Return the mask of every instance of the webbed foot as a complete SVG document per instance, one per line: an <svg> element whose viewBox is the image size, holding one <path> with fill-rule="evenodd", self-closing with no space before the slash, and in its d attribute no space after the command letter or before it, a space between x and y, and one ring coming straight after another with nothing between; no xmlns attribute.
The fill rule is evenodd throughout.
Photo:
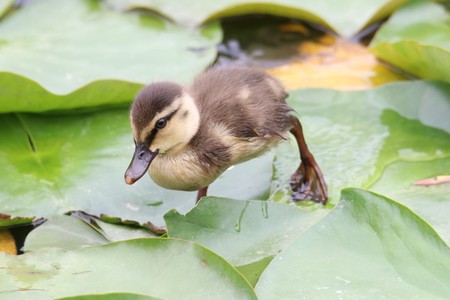
<svg viewBox="0 0 450 300"><path fill-rule="evenodd" d="M305 166L308 165L302 162L300 166L295 173L291 177L290 183L292 190L292 200L295 201L309 200L321 203L325 205L327 200L327 191L324 179L320 169L316 163L312 166Z"/></svg>
<svg viewBox="0 0 450 300"><path fill-rule="evenodd" d="M297 117L291 116L291 121L293 125L291 132L295 137L299 147L301 162L300 166L291 178L290 183L292 190L292 200L295 201L309 200L321 203L325 205L328 197L326 185L321 171L312 154L309 150L305 141L301 124Z"/></svg>

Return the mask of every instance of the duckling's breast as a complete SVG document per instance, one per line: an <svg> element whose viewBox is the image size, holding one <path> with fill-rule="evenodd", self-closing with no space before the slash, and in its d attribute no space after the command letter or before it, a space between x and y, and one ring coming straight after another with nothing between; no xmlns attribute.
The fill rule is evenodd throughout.
<svg viewBox="0 0 450 300"><path fill-rule="evenodd" d="M202 168L197 156L190 151L182 153L174 154L170 155L166 154L160 154L154 159L149 168L149 174L153 181L160 186L168 189L188 191L193 191L198 190L207 186L219 176L221 172L212 168L208 169Z"/></svg>

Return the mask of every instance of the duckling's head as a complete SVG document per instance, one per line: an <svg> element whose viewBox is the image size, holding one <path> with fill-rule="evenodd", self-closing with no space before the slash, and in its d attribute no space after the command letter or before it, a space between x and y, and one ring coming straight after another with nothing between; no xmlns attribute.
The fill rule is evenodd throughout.
<svg viewBox="0 0 450 300"><path fill-rule="evenodd" d="M125 174L125 180L127 184L132 184L138 180L145 174L153 160L158 155L162 155L176 153L183 150L198 130L200 122L200 117L198 109L193 98L179 85L169 82L161 82L148 85L142 89L135 99L131 107L130 114L130 118L135 144L135 152L131 162Z"/></svg>

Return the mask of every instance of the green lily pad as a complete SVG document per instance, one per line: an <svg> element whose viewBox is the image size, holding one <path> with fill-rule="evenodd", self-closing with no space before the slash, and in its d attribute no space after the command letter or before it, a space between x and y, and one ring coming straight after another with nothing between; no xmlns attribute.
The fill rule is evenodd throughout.
<svg viewBox="0 0 450 300"><path fill-rule="evenodd" d="M331 213L319 223L305 232L284 251L274 258L262 275L255 289L259 299L297 299L306 296L312 299L349 298L392 298L439 299L446 298L450 292L450 249L429 225L407 208L387 198L363 190L353 189L344 189L341 201Z"/></svg>
<svg viewBox="0 0 450 300"><path fill-rule="evenodd" d="M102 245L106 244L110 241L99 232L92 229L93 228L81 220L76 218L64 215L55 215L48 217L48 220L37 228L30 232L25 241L24 248L25 252L35 251L42 248L55 247L70 250L82 248L87 246Z"/></svg>
<svg viewBox="0 0 450 300"><path fill-rule="evenodd" d="M89 246L102 245L113 242L139 238L147 238L156 237L156 235L145 229L122 225L117 225L108 223L92 218L86 221L80 217L63 215L55 215L49 217L46 222L35 229L28 235L25 241L24 248L25 252L35 251L42 248L54 247L69 250L74 250Z"/></svg>
<svg viewBox="0 0 450 300"><path fill-rule="evenodd" d="M197 299L256 299L254 291L242 275L223 259L212 252L192 242L169 239L137 239L124 242L117 242L103 246L91 247L75 251L70 251L54 248L50 248L18 256L0 254L0 265L4 266L0 271L0 292L3 297L15 297L24 299L73 297L94 294L129 293L166 299L180 299L188 296Z"/></svg>
<svg viewBox="0 0 450 300"><path fill-rule="evenodd" d="M441 175L450 175L450 157L419 162L399 161L387 166L382 175L374 184L370 186L370 190L381 194L396 200L411 209L432 226L450 246L450 219L448 213L450 210L450 184L443 184L428 186L422 186L414 184L419 180Z"/></svg>
<svg viewBox="0 0 450 300"><path fill-rule="evenodd" d="M124 173L131 159L134 149L128 117L128 109L113 109L107 111L83 113L42 115L30 114L8 114L0 115L0 162L3 170L0 174L0 200L1 212L17 216L35 216L44 217L55 214L62 214L74 210L82 210L94 215L108 215L138 222L142 224L149 222L157 226L164 226L163 214L173 208L183 213L191 209L195 204L196 192L186 192L170 191L157 186L146 176L132 186L127 186L124 181ZM247 199L263 198L267 195L271 177L271 162L274 156L269 154L226 171L211 187L210 195ZM148 205L157 202L161 205Z"/></svg>
<svg viewBox="0 0 450 300"><path fill-rule="evenodd" d="M34 1L24 6L0 22L0 90L0 112L23 111L37 111L101 105L111 103L130 102L139 87L151 81L164 80L174 80L188 82L214 60L216 53L215 46L220 40L222 34L217 23L199 30L188 30L148 14L121 14L104 8L95 1L50 1ZM29 20L34 20L31 27Z"/></svg>
<svg viewBox="0 0 450 300"><path fill-rule="evenodd" d="M324 25L333 29L342 36L349 37L355 34L367 25L385 17L406 1L403 0L380 0L365 2L354 0L328 1L324 0L310 1L280 0L271 1L249 0L206 1L196 0L187 2L182 0L174 1L142 0L107 0L112 4L123 9L146 8L164 15L185 26L195 26L225 17L259 13L299 18Z"/></svg>
<svg viewBox="0 0 450 300"><path fill-rule="evenodd" d="M236 267L251 281L256 281L263 270L273 257L285 248L302 233L329 212L325 209L313 211L306 208L300 209L292 205L283 205L272 202L262 201L243 201L212 197L208 197L201 200L197 206L184 216L173 210L168 212L165 216L169 237L185 239L195 241L219 254ZM251 264L255 268L250 268Z"/></svg>
<svg viewBox="0 0 450 300"><path fill-rule="evenodd" d="M59 95L51 93L36 82L19 75L6 72L0 72L0 81L2 93L0 95L0 113L15 112L44 112L50 110L65 110L81 108L87 108L93 106L100 106L104 105L119 106L132 100L143 86L142 84L116 80L99 80L82 87L71 93L63 95Z"/></svg>
<svg viewBox="0 0 450 300"><path fill-rule="evenodd" d="M437 79L450 82L450 73L449 69L450 61L450 36L449 15L441 5L432 2L426 1L413 1L412 3L397 11L378 31L370 45L370 51L380 58L390 63L399 68L422 78L431 79Z"/></svg>
<svg viewBox="0 0 450 300"><path fill-rule="evenodd" d="M337 203L341 189L349 186L366 188L379 178L387 165L399 160L414 161L418 162L450 156L450 122L448 118L450 111L450 85L445 83L418 81L405 83L394 83L375 89L353 92L343 92L315 89L293 91L288 101L300 115L308 145L322 169L329 189L330 205ZM287 183L298 164L298 150L294 143L279 146L274 166L275 170L271 196L275 201L290 202L290 189Z"/></svg>

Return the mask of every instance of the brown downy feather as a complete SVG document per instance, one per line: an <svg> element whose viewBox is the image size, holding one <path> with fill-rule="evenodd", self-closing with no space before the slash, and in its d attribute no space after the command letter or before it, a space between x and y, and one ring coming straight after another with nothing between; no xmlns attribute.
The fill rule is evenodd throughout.
<svg viewBox="0 0 450 300"><path fill-rule="evenodd" d="M288 95L279 82L264 72L256 69L242 68L213 68L203 73L196 78L189 91L195 100L200 111L201 119L200 127L197 134L193 138L190 145L198 150L193 152L202 153L199 157L206 169L211 166L221 166L219 173L231 165L251 158L261 154L280 141L287 138L287 133L291 128L290 113L292 109L286 104L285 100ZM216 136L218 133L210 128L223 130L236 139L226 139ZM250 145L246 146L230 145L230 143L252 143L258 143L258 147ZM232 153L234 149L240 152L238 157Z"/></svg>

